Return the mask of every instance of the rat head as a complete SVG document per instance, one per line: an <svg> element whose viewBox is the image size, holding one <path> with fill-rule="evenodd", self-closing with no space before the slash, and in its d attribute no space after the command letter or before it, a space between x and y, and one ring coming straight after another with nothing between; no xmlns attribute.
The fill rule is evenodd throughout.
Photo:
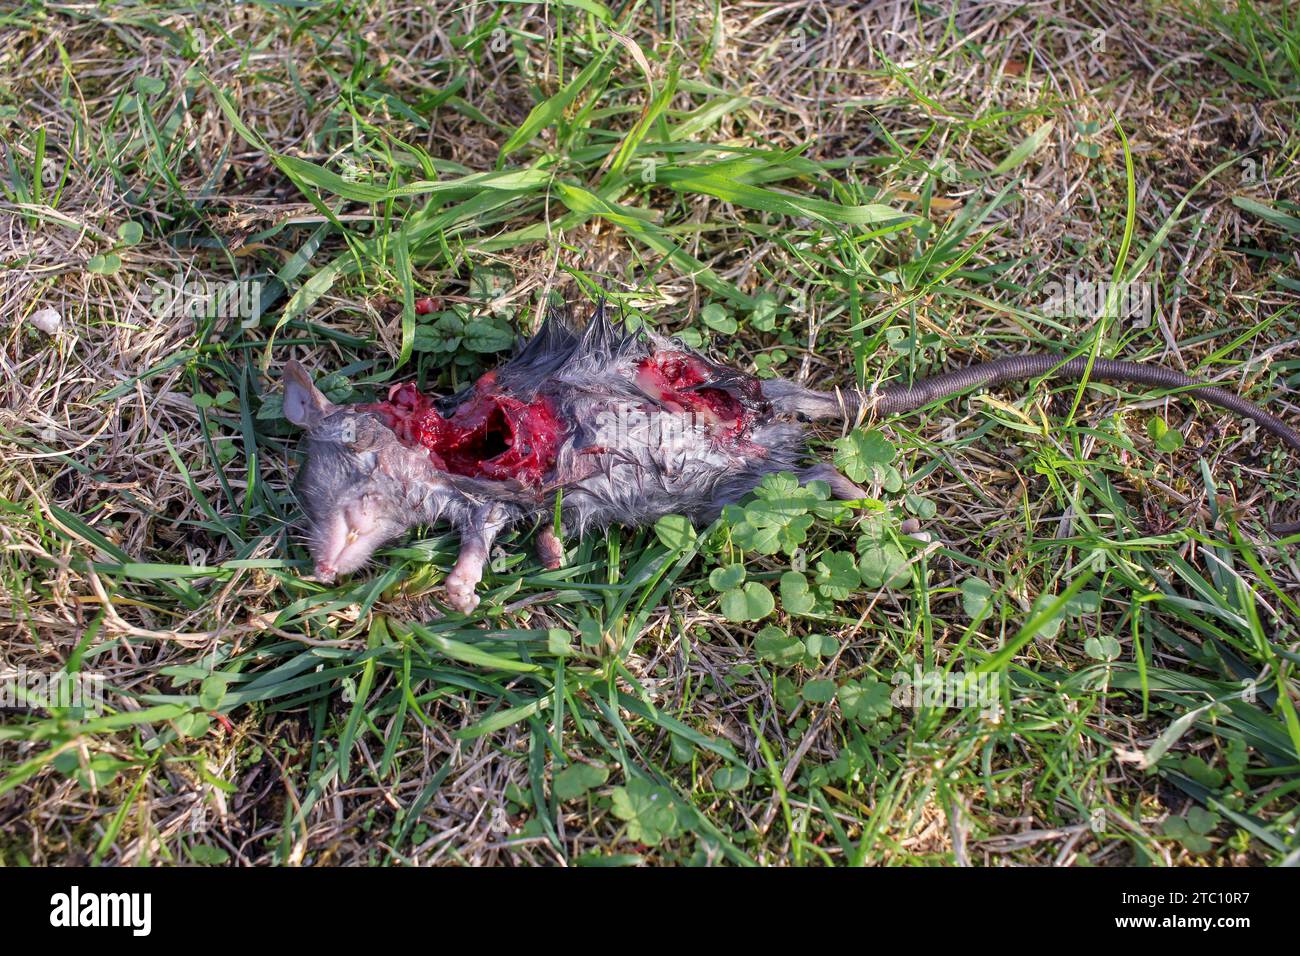
<svg viewBox="0 0 1300 956"><path fill-rule="evenodd" d="M378 547L399 535L414 523L403 477L407 453L391 430L372 414L334 405L315 387L308 372L295 360L285 364L283 405L286 419L306 430L305 457L293 486L307 519L309 548L315 562L317 580L328 582L363 565Z"/></svg>

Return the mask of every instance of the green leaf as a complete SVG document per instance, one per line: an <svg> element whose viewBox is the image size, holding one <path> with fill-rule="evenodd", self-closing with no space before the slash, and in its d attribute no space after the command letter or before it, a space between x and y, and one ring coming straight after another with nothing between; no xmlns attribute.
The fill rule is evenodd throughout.
<svg viewBox="0 0 1300 956"><path fill-rule="evenodd" d="M807 650L801 641L774 626L766 626L756 635L753 646L755 653L761 658L779 666L794 666L802 661Z"/></svg>
<svg viewBox="0 0 1300 956"><path fill-rule="evenodd" d="M822 222L861 226L868 226L888 222L905 223L909 220L916 221L916 217L882 204L846 206L813 197L778 191L744 182L734 176L722 174L716 169L699 166L684 166L663 168L658 174L659 181L679 191L704 193L734 204L791 218L811 218Z"/></svg>
<svg viewBox="0 0 1300 956"><path fill-rule="evenodd" d="M1203 759L1196 755L1189 754L1178 757L1171 757L1167 755L1161 762L1161 766L1169 765L1207 788L1216 790L1224 784L1224 776L1223 772L1211 766ZM1231 738L1235 740L1240 746L1240 738Z"/></svg>
<svg viewBox="0 0 1300 956"><path fill-rule="evenodd" d="M525 120L506 141L499 154L499 163L533 139L542 130L557 122L582 91L588 86L601 68L611 47L608 48L593 60L569 83L562 90L536 106Z"/></svg>
<svg viewBox="0 0 1300 956"><path fill-rule="evenodd" d="M728 765L724 765L714 770L711 776L712 783L715 788L725 791L738 791L747 786L750 780L750 773L747 768Z"/></svg>
<svg viewBox="0 0 1300 956"><path fill-rule="evenodd" d="M1025 162L1046 140L1051 133L1054 126L1054 121L1048 120L1040 126L1013 149L993 170L991 175L998 175L1008 172Z"/></svg>
<svg viewBox="0 0 1300 956"><path fill-rule="evenodd" d="M834 462L854 483L877 482L887 491L893 493L901 489L902 484L901 473L892 465L897 449L879 431L855 429L850 435L835 440Z"/></svg>
<svg viewBox="0 0 1300 956"><path fill-rule="evenodd" d="M117 234L122 243L128 246L132 246L137 244L143 239L143 228L140 223L133 221L128 221L123 223L118 227Z"/></svg>
<svg viewBox="0 0 1300 956"><path fill-rule="evenodd" d="M1177 451L1183 447L1186 441L1178 430L1170 428L1164 420L1158 417L1148 419L1146 429L1157 450L1166 453L1171 453Z"/></svg>
<svg viewBox="0 0 1300 956"><path fill-rule="evenodd" d="M464 320L454 311L439 312L431 321L418 324L414 330L413 350L419 352L439 352L454 353L460 348L464 339L466 327Z"/></svg>
<svg viewBox="0 0 1300 956"><path fill-rule="evenodd" d="M258 421L275 421L283 418L283 396L279 394L273 395L264 395L256 416Z"/></svg>
<svg viewBox="0 0 1300 956"><path fill-rule="evenodd" d="M210 718L206 713L196 712L177 716L171 722L181 737L197 737L207 732L210 725Z"/></svg>
<svg viewBox="0 0 1300 956"><path fill-rule="evenodd" d="M679 834L681 829L671 792L666 788L657 786L640 778L635 778L622 787L615 787L612 794L612 811L615 816L626 823L628 836L631 840L654 846Z"/></svg>
<svg viewBox="0 0 1300 956"><path fill-rule="evenodd" d="M1201 854L1209 852L1213 846L1211 842L1205 837L1199 834L1191 833L1182 839L1183 846L1193 853Z"/></svg>
<svg viewBox="0 0 1300 956"><path fill-rule="evenodd" d="M229 862L229 853L223 848L205 844L195 844L187 848L187 852L192 861L199 865L221 866Z"/></svg>
<svg viewBox="0 0 1300 956"><path fill-rule="evenodd" d="M598 647L603 643L604 637L600 622L590 615L583 614L579 619L578 625L581 643L588 647Z"/></svg>
<svg viewBox="0 0 1300 956"><path fill-rule="evenodd" d="M683 551L693 546L697 539L696 533L689 519L681 515L666 515L658 520L654 527L655 533L661 543L673 551Z"/></svg>
<svg viewBox="0 0 1300 956"><path fill-rule="evenodd" d="M723 334L730 335L734 334L738 328L736 320L730 316L722 305L714 303L705 307L701 312L700 316L703 323L710 328Z"/></svg>
<svg viewBox="0 0 1300 956"><path fill-rule="evenodd" d="M878 523L869 527L869 532L858 540L858 570L863 583L867 588L876 589L883 587L898 588L907 583L910 579L907 557L899 545L885 536L883 527Z"/></svg>
<svg viewBox="0 0 1300 956"><path fill-rule="evenodd" d="M549 628L547 632L547 653L557 656L567 656L573 654L572 637L569 631L559 628Z"/></svg>
<svg viewBox="0 0 1300 956"><path fill-rule="evenodd" d="M206 711L214 711L218 710L227 690L227 680L224 675L214 673L206 678L201 685L199 696L199 706Z"/></svg>
<svg viewBox="0 0 1300 956"><path fill-rule="evenodd" d="M1108 662L1116 660L1121 654L1121 645L1113 636L1104 635L1099 637L1089 637L1084 644L1084 651L1092 658Z"/></svg>
<svg viewBox="0 0 1300 956"><path fill-rule="evenodd" d="M828 552L817 562L816 583L819 591L831 600L844 600L861 586L862 579L853 554L846 552Z"/></svg>
<svg viewBox="0 0 1300 956"><path fill-rule="evenodd" d="M115 252L101 255L95 255L89 258L86 263L86 270L94 274L105 275L111 275L119 271L122 265L122 260Z"/></svg>
<svg viewBox="0 0 1300 956"><path fill-rule="evenodd" d="M905 500L906 508L919 518L926 520L933 518L937 513L937 504L930 499L915 495L908 495Z"/></svg>
<svg viewBox="0 0 1300 956"><path fill-rule="evenodd" d="M737 563L716 568L710 573L709 580L710 586L716 591L726 591L738 588L744 582L746 575L745 566Z"/></svg>
<svg viewBox="0 0 1300 956"><path fill-rule="evenodd" d="M470 297L482 303L490 303L504 295L514 286L515 280L511 270L504 266L481 266L473 270L470 279Z"/></svg>
<svg viewBox="0 0 1300 956"><path fill-rule="evenodd" d="M1232 201L1234 205L1246 212L1250 213L1276 225L1295 235L1300 235L1300 218L1282 211L1273 206L1245 196L1233 196Z"/></svg>
<svg viewBox="0 0 1300 956"><path fill-rule="evenodd" d="M816 602L815 597L810 590L807 579L804 574L792 570L782 574L779 585L780 589L782 607L788 613L795 615L805 615L814 610Z"/></svg>
<svg viewBox="0 0 1300 956"><path fill-rule="evenodd" d="M490 319L476 319L466 325L464 335L464 344L473 351L481 353L499 352L510 349L514 342L514 336L508 327L501 323Z"/></svg>
<svg viewBox="0 0 1300 956"><path fill-rule="evenodd" d="M609 776L609 772L606 768L583 763L575 763L555 775L552 788L553 794L558 801L563 802L574 799L605 783Z"/></svg>
<svg viewBox="0 0 1300 956"><path fill-rule="evenodd" d="M1055 637L1059 631L1065 614L1064 605L1051 616L1040 622L1035 630L1034 637ZM1043 612L1056 601L1057 595L1045 592L1038 596L1032 604L1028 618L1030 622L1039 614Z"/></svg>
<svg viewBox="0 0 1300 956"><path fill-rule="evenodd" d="M772 331L776 325L776 317L778 304L775 295L768 293L762 293L755 298L754 307L749 318L749 325L756 330L765 332Z"/></svg>
<svg viewBox="0 0 1300 956"><path fill-rule="evenodd" d="M136 77L132 83L136 91L144 95L156 95L161 93L167 88L167 84L159 78L141 75Z"/></svg>
<svg viewBox="0 0 1300 956"><path fill-rule="evenodd" d="M1082 590L1071 596L1065 603L1063 611L1066 616L1080 616L1097 612L1100 606L1100 594L1095 590Z"/></svg>
<svg viewBox="0 0 1300 956"><path fill-rule="evenodd" d="M803 639L809 661L814 663L819 659L833 656L839 648L839 641L832 636L819 634L810 634Z"/></svg>
<svg viewBox="0 0 1300 956"><path fill-rule="evenodd" d="M1208 835L1218 828L1221 819L1218 814L1195 805L1187 813L1187 824L1192 832L1203 836Z"/></svg>
<svg viewBox="0 0 1300 956"><path fill-rule="evenodd" d="M991 601L993 590L989 584L981 579L975 578L967 578L961 583L962 604L966 615L973 620L981 616Z"/></svg>
<svg viewBox="0 0 1300 956"><path fill-rule="evenodd" d="M874 676L860 682L849 681L840 687L837 693L841 710L847 719L855 720L862 725L869 725L889 715L892 709L890 687L882 683Z"/></svg>
<svg viewBox="0 0 1300 956"><path fill-rule="evenodd" d="M811 703L827 703L836 696L837 688L834 680L824 679L817 679L806 682L800 691L803 699Z"/></svg>
<svg viewBox="0 0 1300 956"><path fill-rule="evenodd" d="M727 620L737 623L761 620L771 614L775 607L775 601L769 589L757 582L748 582L742 587L726 591L721 595L719 606Z"/></svg>
<svg viewBox="0 0 1300 956"><path fill-rule="evenodd" d="M764 477L754 492L757 498L744 506L729 506L724 509L724 519L731 525L733 540L740 548L766 554L774 554L782 550L792 555L807 540L807 533L814 523L814 516L808 512L838 512L841 503L828 504L829 489L824 482L812 482L801 486L796 476L786 471Z"/></svg>

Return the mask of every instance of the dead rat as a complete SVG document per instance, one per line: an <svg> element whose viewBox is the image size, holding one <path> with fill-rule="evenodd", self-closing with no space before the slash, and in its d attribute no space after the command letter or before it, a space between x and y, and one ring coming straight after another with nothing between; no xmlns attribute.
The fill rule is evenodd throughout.
<svg viewBox="0 0 1300 956"><path fill-rule="evenodd" d="M683 514L702 524L753 489L769 472L794 472L802 481L823 480L839 499L860 499L867 494L827 463L807 464L806 419L895 416L982 386L1042 377L1099 379L1164 389L1178 389L1247 417L1300 452L1300 433L1238 395L1159 366L1042 354L1006 358L867 393L813 391L783 379L761 379L715 363L677 340L616 326L599 304L582 329L565 312L551 311L538 333L509 361L452 397L432 401L410 384L394 386L382 402L339 407L328 401L299 362L285 364L284 414L305 431L306 456L294 487L307 518L308 542L319 580L327 582L362 567L378 547L417 525L446 520L461 534L460 556L445 582L450 606L466 614L480 603L475 591L494 539L504 529L523 520L543 522L536 540L540 559L547 568L559 567L564 551L552 521L558 495L563 533L580 535L613 523L642 527L667 514Z"/></svg>

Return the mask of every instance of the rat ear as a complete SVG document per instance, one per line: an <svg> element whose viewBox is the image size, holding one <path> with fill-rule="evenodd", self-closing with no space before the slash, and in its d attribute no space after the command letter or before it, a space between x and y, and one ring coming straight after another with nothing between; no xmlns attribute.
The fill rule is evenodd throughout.
<svg viewBox="0 0 1300 956"><path fill-rule="evenodd" d="M327 399L314 384L310 375L302 365L295 360L290 360L284 367L283 378L285 386L283 401L283 408L285 416L290 422L303 428L310 429L335 410L336 406Z"/></svg>

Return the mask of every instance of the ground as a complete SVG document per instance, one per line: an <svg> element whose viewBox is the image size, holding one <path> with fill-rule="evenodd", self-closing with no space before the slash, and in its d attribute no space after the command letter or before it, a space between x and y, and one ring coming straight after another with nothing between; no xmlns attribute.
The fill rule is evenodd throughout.
<svg viewBox="0 0 1300 956"><path fill-rule="evenodd" d="M1175 396L1092 384L1034 383L964 397L901 419L820 431L815 448L865 483L874 498L843 511L779 484L708 529L675 522L570 540L565 568L547 573L533 556L531 527L506 536L468 619L441 603L455 537L434 527L382 551L371 568L328 587L311 581L289 484L297 437L278 409L282 363L298 357L336 401L366 400L405 380L445 394L501 360L552 300L608 297L629 321L674 333L749 371L862 389L996 356L1042 348L1165 364L1225 385L1298 422L1300 20L1289 3L519 3L15 3L0 10L0 449L0 671L18 691L0 722L0 862L139 864L838 864L1275 865L1300 854L1296 551L1266 526L1296 519L1300 485L1288 450L1219 409ZM42 677L77 674L89 700L40 700Z"/></svg>

